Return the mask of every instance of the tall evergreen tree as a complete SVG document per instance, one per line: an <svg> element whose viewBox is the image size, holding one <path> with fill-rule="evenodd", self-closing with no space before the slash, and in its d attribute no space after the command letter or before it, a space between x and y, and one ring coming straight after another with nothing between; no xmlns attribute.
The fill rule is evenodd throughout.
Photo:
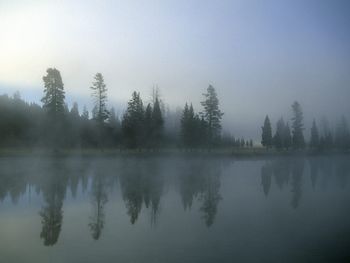
<svg viewBox="0 0 350 263"><path fill-rule="evenodd" d="M311 129L310 146L310 148L315 149L319 148L320 144L320 141L318 129L316 123L316 122L314 119L312 125Z"/></svg>
<svg viewBox="0 0 350 263"><path fill-rule="evenodd" d="M91 87L89 87L93 90L92 95L94 104L93 117L99 124L103 124L108 118L109 117L109 113L107 109L107 90L106 86L104 82L104 79L101 73L97 73L94 78L94 80Z"/></svg>
<svg viewBox="0 0 350 263"><path fill-rule="evenodd" d="M161 110L158 95L155 99L154 106L153 104L152 121L152 138L153 146L157 148L160 146L163 137L164 123L164 122Z"/></svg>
<svg viewBox="0 0 350 263"><path fill-rule="evenodd" d="M90 119L89 118L89 113L85 105L84 104L83 111L81 117L86 120Z"/></svg>
<svg viewBox="0 0 350 263"><path fill-rule="evenodd" d="M144 142L144 112L143 103L139 93L135 91L132 93L132 97L128 104L127 110L124 114L122 122L122 130L123 136L125 140L126 145L131 148L139 148L143 146Z"/></svg>
<svg viewBox="0 0 350 263"><path fill-rule="evenodd" d="M208 140L209 146L211 146L217 142L220 137L221 129L221 121L223 114L219 108L219 102L216 91L212 85L209 85L208 89L207 87L207 92L204 94L205 100L200 103L204 107L203 116L207 123L208 133Z"/></svg>
<svg viewBox="0 0 350 263"><path fill-rule="evenodd" d="M285 124L283 118L280 118L277 123L276 128L276 132L273 139L274 140L274 144L277 149L279 149L279 150L284 148L285 137L285 133L286 129Z"/></svg>
<svg viewBox="0 0 350 263"><path fill-rule="evenodd" d="M72 107L70 113L73 118L79 118L79 111L77 102L74 102Z"/></svg>
<svg viewBox="0 0 350 263"><path fill-rule="evenodd" d="M44 96L41 101L43 102L43 109L47 114L47 118L45 124L45 128L48 132L44 134L46 144L55 149L55 151L66 143L66 139L67 131L64 127L64 123L65 121L64 117L67 111L66 106L64 101L65 97L64 87L62 79L60 73L57 69L53 68L49 68L47 71L47 75L43 77L44 85Z"/></svg>
<svg viewBox="0 0 350 263"><path fill-rule="evenodd" d="M294 115L292 119L293 123L292 124L292 140L293 146L295 149L299 149L304 148L305 144L305 142L303 132L304 128L303 121L303 114L301 106L296 100L292 105L293 115Z"/></svg>
<svg viewBox="0 0 350 263"><path fill-rule="evenodd" d="M194 116L193 111L193 107L191 112L189 107L187 103L186 102L181 118L181 136L182 142L185 147L189 147L191 144L191 128L190 128L192 120L193 120Z"/></svg>
<svg viewBox="0 0 350 263"><path fill-rule="evenodd" d="M119 142L120 136L120 132L121 126L120 121L118 117L115 112L115 109L112 107L109 112L110 112L108 120L109 142L110 141L111 146L117 146Z"/></svg>
<svg viewBox="0 0 350 263"><path fill-rule="evenodd" d="M272 133L271 123L269 118L268 115L265 118L264 124L262 128L262 142L261 140L262 145L266 147L266 148L270 148L273 144Z"/></svg>
<svg viewBox="0 0 350 263"><path fill-rule="evenodd" d="M151 148L153 144L152 138L153 132L153 111L152 107L150 103L149 102L145 110L144 123L144 128L145 144L146 148Z"/></svg>
<svg viewBox="0 0 350 263"><path fill-rule="evenodd" d="M288 150L292 145L292 138L290 129L289 125L288 121L285 127L284 138L284 147Z"/></svg>
<svg viewBox="0 0 350 263"><path fill-rule="evenodd" d="M47 75L43 77L44 85L44 96L41 100L43 103L43 108L47 111L51 118L53 118L55 122L56 119L62 117L64 113L64 109L65 105L64 101L65 97L64 87L60 73L57 69L53 68L47 68Z"/></svg>

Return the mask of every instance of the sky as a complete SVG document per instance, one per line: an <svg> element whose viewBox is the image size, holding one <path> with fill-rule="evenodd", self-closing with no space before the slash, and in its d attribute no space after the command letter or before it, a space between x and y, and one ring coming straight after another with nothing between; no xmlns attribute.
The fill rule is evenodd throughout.
<svg viewBox="0 0 350 263"><path fill-rule="evenodd" d="M224 129L240 136L258 137L265 114L269 114L274 124L281 115L288 121L291 117L291 104L298 99L304 110L306 125L314 118L325 116L332 119L343 114L350 117L350 2L345 0L269 0L193 1L189 0L163 1L105 1L101 0L53 1L34 1L0 0L0 94L19 90L26 100L40 102L43 89L42 79L47 68L54 67L60 70L65 87L67 101L70 105L74 101L91 106L90 86L95 73L101 72L104 76L108 89L109 104L122 113L133 90L139 91L145 102L150 100L152 87L159 86L163 101L173 109L183 106L185 102L193 102L195 109L200 112L202 95L210 83L217 91L224 116Z"/></svg>

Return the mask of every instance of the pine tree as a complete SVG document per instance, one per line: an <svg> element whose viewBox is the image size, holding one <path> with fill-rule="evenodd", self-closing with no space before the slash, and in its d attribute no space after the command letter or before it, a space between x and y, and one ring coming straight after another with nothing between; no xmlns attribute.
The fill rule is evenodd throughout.
<svg viewBox="0 0 350 263"><path fill-rule="evenodd" d="M128 103L128 106L126 111L124 114L122 122L122 130L123 136L125 140L126 145L131 148L140 148L145 144L144 139L144 112L143 103L139 93L134 91L131 99Z"/></svg>
<svg viewBox="0 0 350 263"><path fill-rule="evenodd" d="M65 97L64 87L60 73L56 68L50 68L46 70L47 75L43 77L44 85L44 96L41 101L43 102L43 109L47 114L47 118L45 124L45 128L47 131L44 136L45 136L46 143L56 151L61 147L66 144L67 131L64 127L64 122L66 121L64 117L67 111L66 106L64 101Z"/></svg>
<svg viewBox="0 0 350 263"><path fill-rule="evenodd" d="M107 90L106 86L104 82L104 79L101 73L97 73L94 78L95 81L92 84L91 88L93 92L92 95L94 104L93 117L94 120L101 125L108 119L109 115L109 113L107 109Z"/></svg>
<svg viewBox="0 0 350 263"><path fill-rule="evenodd" d="M89 113L85 105L84 104L83 111L81 117L86 120L90 119L89 118Z"/></svg>
<svg viewBox="0 0 350 263"><path fill-rule="evenodd" d="M158 96L155 99L154 106L153 104L152 121L152 138L153 146L157 148L160 146L163 136L164 122L161 111Z"/></svg>
<svg viewBox="0 0 350 263"><path fill-rule="evenodd" d="M152 114L153 110L151 105L149 102L148 104L145 111L144 122L145 144L146 148L150 148L153 144L153 137L152 139L153 131Z"/></svg>
<svg viewBox="0 0 350 263"><path fill-rule="evenodd" d="M73 118L79 118L79 111L77 102L74 102L72 107L70 113Z"/></svg>
<svg viewBox="0 0 350 263"><path fill-rule="evenodd" d="M276 128L276 132L274 136L274 144L276 148L280 150L283 148L284 148L285 136L285 124L283 118L280 118L277 123Z"/></svg>
<svg viewBox="0 0 350 263"><path fill-rule="evenodd" d="M264 124L262 128L262 142L261 140L262 145L266 147L266 148L270 148L273 144L272 136L272 132L271 123L269 119L268 114L265 118Z"/></svg>
<svg viewBox="0 0 350 263"><path fill-rule="evenodd" d="M191 147L192 139L192 134L191 136L192 131L191 127L194 119L194 113L192 105L189 108L187 102L184 107L184 108L181 119L181 136L182 142L185 147Z"/></svg>
<svg viewBox="0 0 350 263"><path fill-rule="evenodd" d="M283 143L286 150L288 150L292 145L292 138L290 129L289 125L288 121L285 127L284 136L284 143Z"/></svg>
<svg viewBox="0 0 350 263"><path fill-rule="evenodd" d="M217 97L217 93L212 85L208 85L210 86L207 89L207 93L203 94L205 98L205 100L201 102L201 104L204 108L203 116L207 123L208 127L208 139L209 147L216 143L220 136L221 130L221 121L223 114L220 110L219 107L219 101Z"/></svg>
<svg viewBox="0 0 350 263"><path fill-rule="evenodd" d="M294 115L292 119L293 123L292 124L292 139L293 147L296 149L300 149L304 148L305 144L305 142L303 132L304 127L303 124L303 114L302 109L300 105L296 100L292 105L293 115Z"/></svg>
<svg viewBox="0 0 350 263"><path fill-rule="evenodd" d="M64 115L64 109L65 105L64 101L65 97L64 87L60 73L57 69L53 68L47 68L47 75L43 77L44 85L44 96L41 100L43 103L43 107L47 112L53 121L58 121L56 120Z"/></svg>
<svg viewBox="0 0 350 263"><path fill-rule="evenodd" d="M115 109L112 107L109 112L110 112L108 120L108 125L109 137L111 146L117 146L119 137L120 129L120 122L118 117L115 112Z"/></svg>
<svg viewBox="0 0 350 263"><path fill-rule="evenodd" d="M316 123L316 122L317 121L313 120L311 131L310 144L310 148L314 149L318 149L320 145L320 142L318 129Z"/></svg>

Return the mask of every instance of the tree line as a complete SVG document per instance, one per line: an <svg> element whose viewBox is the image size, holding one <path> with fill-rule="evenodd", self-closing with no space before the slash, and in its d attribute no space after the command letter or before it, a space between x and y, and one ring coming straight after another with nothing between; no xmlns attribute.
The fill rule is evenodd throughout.
<svg viewBox="0 0 350 263"><path fill-rule="evenodd" d="M155 150L167 146L180 146L187 149L202 148L209 148L221 146L226 142L221 135L221 119L223 114L219 108L219 99L213 86L209 85L202 101L203 111L195 114L192 106L185 105L178 119L179 125L178 131L174 134L174 128L166 125L164 105L157 89L153 94L152 102L144 104L139 92L134 91L122 116L117 116L114 108L108 108L108 89L101 72L95 75L90 88L93 105L91 118L85 105L80 115L78 104L74 103L70 110L65 101L66 96L63 81L59 70L50 67L43 78L44 88L41 106L35 103L27 103L21 99L19 92L15 93L13 97L5 95L0 96L0 146L42 146L57 149L64 147L69 148L81 147L143 149Z"/></svg>
<svg viewBox="0 0 350 263"><path fill-rule="evenodd" d="M277 122L275 132L273 135L271 123L269 116L266 116L262 127L261 140L261 144L268 149L273 148L280 150L290 150L288 149L301 150L307 148L314 151L327 151L336 149L346 151L350 149L350 132L346 118L343 115L333 132L330 127L327 120L323 119L323 130L322 134L319 130L316 120L314 118L310 131L310 139L307 144L304 135L304 119L301 105L296 101L291 105L293 116L291 120L292 122L291 129L288 122L286 123L282 116Z"/></svg>
<svg viewBox="0 0 350 263"><path fill-rule="evenodd" d="M101 73L97 73L94 77L90 88L93 105L91 114L85 106L80 114L78 105L75 101L70 110L65 101L66 96L63 81L59 70L50 67L43 78L44 88L41 106L35 103L26 103L17 91L12 97L5 95L0 96L0 147L28 147L37 146L55 149L64 148L108 148L157 150L163 147L177 147L188 150L210 149L219 147L238 148L252 148L254 144L252 139L236 138L231 134L222 132L222 117L224 113L220 110L218 96L214 87L210 84L204 94L201 103L202 109L197 112L191 102L186 102L182 109L175 113L165 109L164 103L160 97L158 90L153 91L151 103L144 103L139 92L134 91L123 114L118 117L114 108L108 108L108 88ZM332 130L327 122L323 120L323 129L320 133L316 120L313 121L310 133L310 139L307 143L304 134L304 120L302 108L298 102L294 102L292 106L293 117L290 125L281 118L277 121L274 134L270 119L266 116L262 129L261 144L268 149L273 148L280 150L299 150L307 148L316 151L323 151L335 149L350 150L350 134L346 118L342 117L336 128Z"/></svg>

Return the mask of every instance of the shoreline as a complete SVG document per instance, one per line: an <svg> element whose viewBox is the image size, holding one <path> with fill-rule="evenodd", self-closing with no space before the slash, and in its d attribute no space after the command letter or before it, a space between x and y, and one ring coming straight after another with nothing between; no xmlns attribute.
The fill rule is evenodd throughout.
<svg viewBox="0 0 350 263"><path fill-rule="evenodd" d="M298 157L302 156L306 157L313 156L325 156L350 155L350 151L338 151L340 150L324 151L298 150L279 151L272 149L267 150L263 148L232 149L228 148L222 149L213 149L209 150L205 149L188 150L184 150L177 148L165 148L156 150L140 149L141 150L131 149L110 148L102 149L91 148L75 149L62 149L55 151L43 148L4 148L0 150L0 157L23 156L35 156L39 157L44 156L48 157L81 156L85 157L114 156L126 156L157 157L198 156L222 157L245 158L274 157Z"/></svg>

